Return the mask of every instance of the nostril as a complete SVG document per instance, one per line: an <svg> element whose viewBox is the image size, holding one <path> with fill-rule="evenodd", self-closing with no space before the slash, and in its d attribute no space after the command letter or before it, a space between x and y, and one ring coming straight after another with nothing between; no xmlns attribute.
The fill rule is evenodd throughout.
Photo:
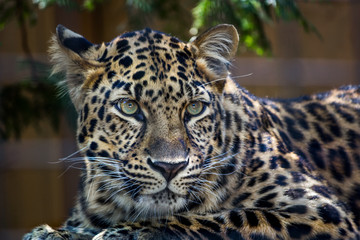
<svg viewBox="0 0 360 240"><path fill-rule="evenodd" d="M156 171L160 172L168 182L172 180L176 175L188 165L188 161L185 161L177 163L159 162L153 162L149 157L147 160L148 165Z"/></svg>

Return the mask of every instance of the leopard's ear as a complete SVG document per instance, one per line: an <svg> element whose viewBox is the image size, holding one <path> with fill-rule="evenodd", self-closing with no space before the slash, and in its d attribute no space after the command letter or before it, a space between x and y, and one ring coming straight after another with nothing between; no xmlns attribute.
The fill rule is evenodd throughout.
<svg viewBox="0 0 360 240"><path fill-rule="evenodd" d="M235 56L238 46L239 41L239 37L238 33L236 29L233 25L225 24L220 24L206 31L200 35L191 43L195 48L197 59L197 65L205 72L209 75L212 80L224 78L229 74L228 69L230 64L230 60Z"/></svg>
<svg viewBox="0 0 360 240"><path fill-rule="evenodd" d="M103 50L104 52L103 45L94 45L82 36L68 29L61 25L58 25L56 29L56 35L52 36L51 45L49 51L51 57L51 61L53 65L53 73L62 72L66 73L66 80L59 84L63 84L66 85L70 96L76 109L79 110L82 101L85 93L85 89L88 84L86 82L92 74L96 73L101 68L102 64L96 60Z"/></svg>

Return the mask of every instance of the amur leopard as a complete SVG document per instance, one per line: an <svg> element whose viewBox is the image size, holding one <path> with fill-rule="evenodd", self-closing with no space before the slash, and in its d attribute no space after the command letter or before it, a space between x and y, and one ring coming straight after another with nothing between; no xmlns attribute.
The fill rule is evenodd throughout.
<svg viewBox="0 0 360 240"><path fill-rule="evenodd" d="M84 166L76 204L68 220L58 230L44 224L25 235L24 239L250 239L360 239L360 86L348 86L320 94L287 100L274 100L255 97L232 80L229 71L230 61L236 52L239 40L238 34L233 25L222 24L212 28L187 43L176 38L150 29L126 33L107 43L93 44L80 35L60 25L53 38L50 51L55 72L64 72L66 85L78 114L77 140Z"/></svg>

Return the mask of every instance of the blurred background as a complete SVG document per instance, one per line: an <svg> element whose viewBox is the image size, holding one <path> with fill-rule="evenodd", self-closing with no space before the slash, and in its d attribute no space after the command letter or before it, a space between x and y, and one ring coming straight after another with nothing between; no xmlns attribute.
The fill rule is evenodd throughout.
<svg viewBox="0 0 360 240"><path fill-rule="evenodd" d="M81 34L94 43L99 43L109 41L123 32L148 27L174 35L185 41L209 27L219 23L230 23L235 25L239 31L241 40L237 57L233 62L232 73L239 83L256 95L263 97L296 97L301 95L323 91L346 84L360 84L360 0L310 0L306 1L270 0L259 1L249 0L182 0L12 0L0 0L0 239L20 239L23 234L35 226L44 223L57 227L65 220L74 201L77 189L79 171L68 162L59 160L71 154L77 150L75 139L76 114L66 94L60 94L55 84L63 76L57 75L49 77L51 71L47 54L49 40L57 25L61 24Z"/></svg>

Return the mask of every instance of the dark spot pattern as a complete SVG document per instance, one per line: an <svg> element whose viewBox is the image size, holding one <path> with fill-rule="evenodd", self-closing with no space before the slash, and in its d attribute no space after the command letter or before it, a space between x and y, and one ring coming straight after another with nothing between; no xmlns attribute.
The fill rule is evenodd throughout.
<svg viewBox="0 0 360 240"><path fill-rule="evenodd" d="M310 225L301 223L292 223L288 225L287 226L287 230L291 239L298 239L302 238L302 237L307 235L312 231L312 227Z"/></svg>
<svg viewBox="0 0 360 240"><path fill-rule="evenodd" d="M221 239L225 236L231 239L287 239L330 239L339 238L352 239L360 220L360 183L356 182L360 163L359 102L359 87L347 87L325 93L288 100L260 99L234 83L232 90L223 86L232 80L214 81L210 73L221 76L227 75L228 65L212 55L202 56L203 49L182 42L177 39L147 28L141 31L126 33L108 43L93 45L81 37L60 39L64 47L97 62L100 67L89 79L83 79L86 74L77 72L67 74L75 79L69 86L84 82L84 96L80 97L78 141L79 145L87 148L81 153L88 160L81 182L78 213L72 216L84 216L94 226L100 229L115 226L113 212L122 215L143 217L140 201L146 191L155 193L146 195L154 206L153 218L162 215L155 210L169 208L169 212L174 212L173 218L156 218L157 227L152 226L153 220L149 218L136 223L124 222L106 235L115 239L123 235L132 239L135 233L148 233L155 239L168 236L178 240L189 234L191 239ZM166 141L168 137L174 142L181 142L181 157L190 157L187 165L179 170L179 175L166 183L171 191L159 189L165 180L150 168L149 156L155 152L153 144L160 135ZM137 101L140 113L125 117L113 111L115 104L124 96ZM196 118L183 113L190 101L199 99L206 99L206 115ZM213 201L210 196L220 194L216 205L210 208L214 211L197 214L193 212ZM174 159L176 151L165 146L158 155L158 159ZM132 203L121 212L124 191ZM82 221L76 218L68 220L68 226L79 227ZM94 196L88 195L86 190L90 183L95 189ZM327 224L329 232L319 229L317 221ZM184 206L178 205L180 195L188 201ZM89 49L95 54L92 59L90 55L83 55ZM198 60L201 56L206 65L202 66ZM352 223L351 211L357 224ZM177 196L176 189L183 192ZM211 192L207 197L202 193ZM99 179L93 176L102 174ZM116 192L120 187L125 190ZM93 203L100 207L89 206ZM270 236L268 230L273 231Z"/></svg>
<svg viewBox="0 0 360 240"><path fill-rule="evenodd" d="M269 212L265 211L264 211L263 215L264 215L267 221L272 228L277 231L281 231L282 229L282 225L278 217L275 215Z"/></svg>
<svg viewBox="0 0 360 240"><path fill-rule="evenodd" d="M283 210L284 212L298 214L303 214L307 213L307 206L303 205L294 205L289 207L288 207Z"/></svg>
<svg viewBox="0 0 360 240"><path fill-rule="evenodd" d="M229 219L230 221L235 227L240 228L243 226L243 220L241 216L238 212L234 211L231 211L229 215Z"/></svg>
<svg viewBox="0 0 360 240"><path fill-rule="evenodd" d="M142 79L145 74L145 72L143 71L139 71L135 73L134 73L132 77L132 79L137 80L138 80Z"/></svg>
<svg viewBox="0 0 360 240"><path fill-rule="evenodd" d="M337 209L333 206L329 204L325 204L323 205L318 207L317 210L318 213L325 223L332 223L336 225L340 223L341 222L340 215Z"/></svg>
<svg viewBox="0 0 360 240"><path fill-rule="evenodd" d="M274 206L274 202L272 200L279 194L275 192L276 193L271 193L258 199L255 203L255 207L264 208L270 208Z"/></svg>
<svg viewBox="0 0 360 240"><path fill-rule="evenodd" d="M131 57L127 56L124 57L119 60L119 65L122 65L123 67L127 68L132 65L133 61Z"/></svg>
<svg viewBox="0 0 360 240"><path fill-rule="evenodd" d="M321 154L322 150L320 143L315 139L314 139L312 140L311 140L308 147L309 149L310 156L311 156L313 161L315 162L316 166L320 168L321 169L325 169L325 162Z"/></svg>
<svg viewBox="0 0 360 240"><path fill-rule="evenodd" d="M245 211L245 216L246 214L247 221L251 228L252 227L257 227L259 223L259 222L258 218L254 212L250 211Z"/></svg>
<svg viewBox="0 0 360 240"><path fill-rule="evenodd" d="M286 191L285 191L284 195L287 196L288 196L293 200L298 199L304 197L304 196L306 192L306 190L299 188L295 189L290 189Z"/></svg>

